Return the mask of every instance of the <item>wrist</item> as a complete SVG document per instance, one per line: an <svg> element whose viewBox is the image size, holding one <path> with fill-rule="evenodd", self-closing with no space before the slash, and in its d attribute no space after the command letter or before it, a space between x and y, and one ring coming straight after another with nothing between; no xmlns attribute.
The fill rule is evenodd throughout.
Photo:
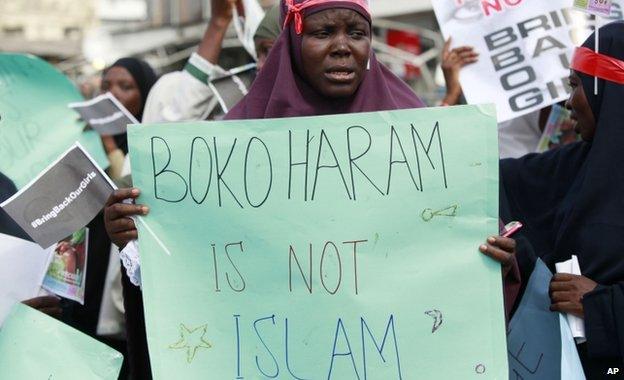
<svg viewBox="0 0 624 380"><path fill-rule="evenodd" d="M212 19L199 45L197 52L199 55L207 61L213 64L217 64L218 62L222 44L226 34L229 20L226 21L222 18L218 17Z"/></svg>
<svg viewBox="0 0 624 380"><path fill-rule="evenodd" d="M210 21L209 22L209 29L214 29L221 30L226 31L232 19L232 17L218 16L214 17L211 17Z"/></svg>
<svg viewBox="0 0 624 380"><path fill-rule="evenodd" d="M461 93L457 94L453 94L447 93L445 97L442 100L441 104L445 105L446 106L452 106L457 104L459 100L459 97Z"/></svg>
<svg viewBox="0 0 624 380"><path fill-rule="evenodd" d="M118 148L113 136L101 136L101 138L105 152L109 154L114 151Z"/></svg>
<svg viewBox="0 0 624 380"><path fill-rule="evenodd" d="M462 92L461 86L456 86L452 85L454 86L447 86L446 96L449 97L459 98L461 96Z"/></svg>

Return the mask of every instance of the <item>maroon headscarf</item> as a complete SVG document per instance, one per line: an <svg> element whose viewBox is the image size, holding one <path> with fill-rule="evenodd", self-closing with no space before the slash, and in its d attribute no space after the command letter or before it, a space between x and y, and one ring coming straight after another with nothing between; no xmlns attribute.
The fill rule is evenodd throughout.
<svg viewBox="0 0 624 380"><path fill-rule="evenodd" d="M226 116L225 120L293 117L380 111L423 107L425 105L408 86L377 60L371 48L370 69L366 72L362 82L354 95L344 99L325 98L306 83L302 76L302 36L296 32L296 18L291 13L288 23L278 38L270 53L264 66L247 94ZM331 8L344 8L353 10L359 13L371 23L371 17L367 9L358 4L360 0L281 0L282 20L285 20L289 7L287 3L292 1L293 5L300 6L311 1L315 4L302 10L300 15L304 20L306 16Z"/></svg>

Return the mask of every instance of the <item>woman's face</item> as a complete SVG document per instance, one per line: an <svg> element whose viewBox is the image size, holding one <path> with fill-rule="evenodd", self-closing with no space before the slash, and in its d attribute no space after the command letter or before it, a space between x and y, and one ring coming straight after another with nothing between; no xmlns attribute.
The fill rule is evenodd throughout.
<svg viewBox="0 0 624 380"><path fill-rule="evenodd" d="M572 112L571 118L577 121L575 128L575 131L580 134L584 141L592 141L596 130L596 123L593 112L587 100L582 83L581 79L576 72L570 69L569 83L571 88L571 92L569 98L564 105Z"/></svg>
<svg viewBox="0 0 624 380"><path fill-rule="evenodd" d="M364 77L370 55L371 41L371 34L369 22L357 12L347 9L329 9L309 16L304 19L302 46L302 58L304 79L319 93L329 98L343 98L352 96L357 90Z"/></svg>
<svg viewBox="0 0 624 380"><path fill-rule="evenodd" d="M136 82L128 70L122 67L114 66L107 70L103 78L101 86L101 91L104 92L110 91L123 105L132 115L138 118L142 110L142 100L139 88Z"/></svg>

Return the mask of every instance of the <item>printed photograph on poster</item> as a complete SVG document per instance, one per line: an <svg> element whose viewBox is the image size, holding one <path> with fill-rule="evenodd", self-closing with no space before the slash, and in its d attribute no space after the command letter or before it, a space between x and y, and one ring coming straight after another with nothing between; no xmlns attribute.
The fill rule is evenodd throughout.
<svg viewBox="0 0 624 380"><path fill-rule="evenodd" d="M84 305L85 287L87 271L89 229L85 227L79 230L67 238L59 242L55 248L53 257L43 282L43 288L59 296L79 302Z"/></svg>
<svg viewBox="0 0 624 380"><path fill-rule="evenodd" d="M574 6L575 8L591 14L593 14L604 17L607 17L611 14L612 0L574 0Z"/></svg>
<svg viewBox="0 0 624 380"><path fill-rule="evenodd" d="M87 225L101 211L109 195L117 188L106 174L95 162L79 143L76 143L27 185L0 205L9 216L29 235L31 239L43 248L49 247Z"/></svg>
<svg viewBox="0 0 624 380"><path fill-rule="evenodd" d="M227 75L217 78L209 82L209 86L217 98L222 109L226 113L240 101L247 93L256 75L256 64L249 64L230 70Z"/></svg>
<svg viewBox="0 0 624 380"><path fill-rule="evenodd" d="M68 107L79 113L81 117L87 124L101 135L117 135L126 133L127 124L139 124L138 120L109 92L84 102L69 103Z"/></svg>
<svg viewBox="0 0 624 380"><path fill-rule="evenodd" d="M537 148L537 152L541 153L551 149L579 141L580 141L580 137L575 130L576 122L573 118L572 120L570 111L555 103L553 106Z"/></svg>

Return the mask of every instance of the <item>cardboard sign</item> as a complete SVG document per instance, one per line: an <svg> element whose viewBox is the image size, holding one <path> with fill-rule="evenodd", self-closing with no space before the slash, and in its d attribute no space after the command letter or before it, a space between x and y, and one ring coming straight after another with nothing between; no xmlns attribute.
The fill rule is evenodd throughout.
<svg viewBox="0 0 624 380"><path fill-rule="evenodd" d="M515 314L510 322L508 330L509 379L536 379L584 380L585 378L575 342L566 319L562 314L550 311L551 300L549 294L549 290L552 274L544 263L539 258L531 275L522 299Z"/></svg>
<svg viewBox="0 0 624 380"><path fill-rule="evenodd" d="M134 184L142 190L139 202L151 207L145 221L168 249L168 254L139 222L142 286L151 363L154 379L237 378L359 379L507 378L507 366L500 265L478 252L478 245L498 230L498 160L495 112L492 106L467 106L316 117L130 126L129 137Z"/></svg>
<svg viewBox="0 0 624 380"><path fill-rule="evenodd" d="M123 359L121 354L104 344L55 319L29 307L18 303L14 307L0 330L0 367L3 375L16 380L43 379L53 380L60 379L102 380L116 380L119 375Z"/></svg>
<svg viewBox="0 0 624 380"><path fill-rule="evenodd" d="M80 142L100 166L107 167L108 161L99 136L95 131L84 131L84 123L79 122L78 115L67 107L68 103L84 100L79 92L69 79L45 61L30 55L0 53L0 171L12 180L19 189L30 181L76 141Z"/></svg>

